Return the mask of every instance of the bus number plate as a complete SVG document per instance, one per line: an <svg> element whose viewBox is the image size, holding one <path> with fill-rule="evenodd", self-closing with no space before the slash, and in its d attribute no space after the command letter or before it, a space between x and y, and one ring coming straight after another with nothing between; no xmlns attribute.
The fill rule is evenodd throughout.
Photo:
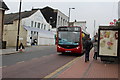
<svg viewBox="0 0 120 80"><path fill-rule="evenodd" d="M70 51L64 51L67 52L72 52Z"/></svg>

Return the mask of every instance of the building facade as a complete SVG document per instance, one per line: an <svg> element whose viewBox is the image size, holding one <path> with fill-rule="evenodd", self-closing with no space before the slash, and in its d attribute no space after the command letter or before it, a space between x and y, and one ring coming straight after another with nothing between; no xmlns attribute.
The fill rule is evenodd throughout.
<svg viewBox="0 0 120 80"><path fill-rule="evenodd" d="M120 0L118 3L118 19L120 19Z"/></svg>
<svg viewBox="0 0 120 80"><path fill-rule="evenodd" d="M60 26L67 26L68 24L68 16L67 16L63 13L57 9L53 9L53 8L46 6L48 7L44 7L43 9L40 9L47 22L53 27L51 28L58 28Z"/></svg>
<svg viewBox="0 0 120 80"><path fill-rule="evenodd" d="M39 45L54 45L54 34L50 31L51 29L51 27L44 18L44 17L41 12L40 10L33 10L29 11L25 11L21 13L21 18L20 33L19 38L20 36L19 41L20 43L18 44L23 43L24 46ZM7 41L7 46L16 46L17 34L18 30L17 32L18 27L17 29L18 25L18 13L14 13L10 14L6 14L5 16L5 20L4 27L5 25L4 32L4 40ZM34 42L36 39L36 43Z"/></svg>
<svg viewBox="0 0 120 80"><path fill-rule="evenodd" d="M2 45L3 37L3 31L4 25L3 24L4 18L4 14L5 10L9 10L9 9L4 2L0 0L0 49L2 49Z"/></svg>
<svg viewBox="0 0 120 80"><path fill-rule="evenodd" d="M90 34L85 30L87 29L86 25L86 21L77 21L75 20L74 22L70 22L70 26L80 26L82 29L82 31L88 34Z"/></svg>
<svg viewBox="0 0 120 80"><path fill-rule="evenodd" d="M60 26L68 26L68 17L60 11L59 10L55 10L56 13L57 11L57 19L56 28L58 28Z"/></svg>

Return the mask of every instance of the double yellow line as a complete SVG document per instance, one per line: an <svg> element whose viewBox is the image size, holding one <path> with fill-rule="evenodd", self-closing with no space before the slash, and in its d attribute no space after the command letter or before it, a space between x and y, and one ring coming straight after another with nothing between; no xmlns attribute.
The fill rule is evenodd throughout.
<svg viewBox="0 0 120 80"><path fill-rule="evenodd" d="M52 76L53 76L65 68L71 65L79 59L81 57L78 57L74 59L63 66L57 69L57 70L46 76L43 78L52 78Z"/></svg>

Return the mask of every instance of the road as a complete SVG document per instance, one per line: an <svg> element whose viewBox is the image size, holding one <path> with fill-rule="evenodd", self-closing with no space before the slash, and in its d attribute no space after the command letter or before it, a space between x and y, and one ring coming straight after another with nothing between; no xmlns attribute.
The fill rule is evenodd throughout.
<svg viewBox="0 0 120 80"><path fill-rule="evenodd" d="M72 55L58 55L56 51L56 47L54 46L47 46L41 47L41 46L39 47L32 47L31 49L27 49L24 53L20 53L9 55L4 55L3 58L3 65L4 67L2 69L2 77L5 78L43 78L49 74L53 72L64 65L76 58L76 56Z"/></svg>
<svg viewBox="0 0 120 80"><path fill-rule="evenodd" d="M27 47L25 51L22 53L13 54L7 55L3 55L2 58L2 64L3 62L2 66L6 66L16 64L18 62L20 62L30 60L34 58L38 58L44 56L46 56L47 54L47 56L51 54L56 54L56 46L34 46L32 47Z"/></svg>

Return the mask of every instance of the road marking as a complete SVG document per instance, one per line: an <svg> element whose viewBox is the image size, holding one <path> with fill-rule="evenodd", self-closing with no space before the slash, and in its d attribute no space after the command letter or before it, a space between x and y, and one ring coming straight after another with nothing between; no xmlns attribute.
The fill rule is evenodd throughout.
<svg viewBox="0 0 120 80"><path fill-rule="evenodd" d="M8 66L4 66L2 67L6 67Z"/></svg>
<svg viewBox="0 0 120 80"><path fill-rule="evenodd" d="M22 62L18 62L17 64L25 62L26 61L20 61Z"/></svg>
<svg viewBox="0 0 120 80"><path fill-rule="evenodd" d="M72 64L80 58L81 57L78 57L74 59L63 66L59 68L53 72L43 78L50 78L62 70L68 66Z"/></svg>
<svg viewBox="0 0 120 80"><path fill-rule="evenodd" d="M3 66L1 67L0 68L8 67L7 66Z"/></svg>

